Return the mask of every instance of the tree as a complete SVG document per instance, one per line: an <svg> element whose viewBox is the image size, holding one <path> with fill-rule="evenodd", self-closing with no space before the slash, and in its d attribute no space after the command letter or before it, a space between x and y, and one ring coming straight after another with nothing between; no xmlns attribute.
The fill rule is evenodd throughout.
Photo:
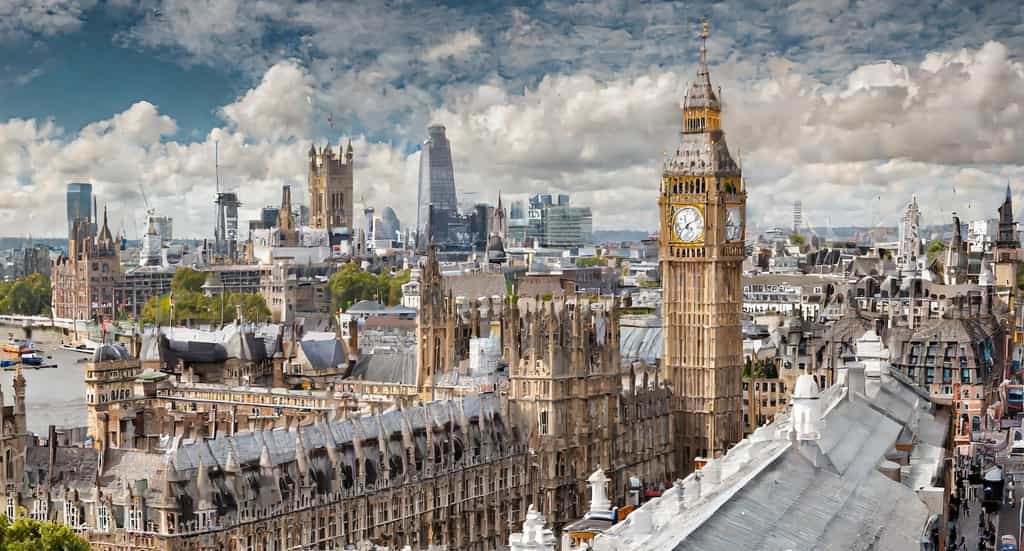
<svg viewBox="0 0 1024 551"><path fill-rule="evenodd" d="M201 324L219 324L223 318L223 323L232 323L236 317L236 307L240 307L244 318L249 321L264 321L269 319L271 314L263 296L256 293L227 293L210 297L197 292L184 290L174 292L175 305L174 324L196 323ZM157 323L168 324L170 319L170 298L168 294L158 297L151 297L143 307L141 314L143 322L151 324Z"/></svg>
<svg viewBox="0 0 1024 551"><path fill-rule="evenodd" d="M804 236L798 232L794 232L790 234L789 239L793 245L802 246L806 244L806 240Z"/></svg>
<svg viewBox="0 0 1024 551"><path fill-rule="evenodd" d="M933 239L926 245L926 255L929 266L937 261L941 264L942 262L942 253L946 250L946 245L941 240Z"/></svg>
<svg viewBox="0 0 1024 551"><path fill-rule="evenodd" d="M76 535L69 526L48 522L42 522L23 517L16 519L12 525L5 515L0 515L0 550L9 551L87 551L91 548L86 541Z"/></svg>
<svg viewBox="0 0 1024 551"><path fill-rule="evenodd" d="M171 285L172 290L176 292L185 291L202 292L202 288L207 278L207 274L188 268L178 268L175 272Z"/></svg>
<svg viewBox="0 0 1024 551"><path fill-rule="evenodd" d="M386 272L377 275L364 271L355 263L348 263L340 270L332 275L329 281L329 287L335 309L348 309L353 304L362 300L374 300L390 305L395 305L401 302L402 295L401 286L409 281L409 271L404 271L392 276Z"/></svg>
<svg viewBox="0 0 1024 551"><path fill-rule="evenodd" d="M408 282L410 278L410 270L405 270L392 277L389 277L388 285L389 287L387 301L388 306L392 306L400 304L402 299L402 286Z"/></svg>
<svg viewBox="0 0 1024 551"><path fill-rule="evenodd" d="M0 313L26 315L48 315L51 309L52 291L49 277L35 273L9 282L0 282Z"/></svg>
<svg viewBox="0 0 1024 551"><path fill-rule="evenodd" d="M576 263L577 267L582 268L587 268L600 266L604 264L604 258L598 255L599 256L587 257L583 257L577 258Z"/></svg>

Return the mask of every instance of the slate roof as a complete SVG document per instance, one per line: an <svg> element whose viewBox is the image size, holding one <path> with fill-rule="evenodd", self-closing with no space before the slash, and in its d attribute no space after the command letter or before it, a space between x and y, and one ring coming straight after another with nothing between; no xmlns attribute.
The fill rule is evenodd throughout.
<svg viewBox="0 0 1024 551"><path fill-rule="evenodd" d="M720 472L720 483L708 484L708 468L699 482L694 475L632 513L628 518L598 537L595 547L610 551L741 549L775 550L798 549L846 550L850 549L895 550L918 548L921 532L932 513L916 491L933 485L941 479L942 449L948 425L948 410L935 408L901 377L884 375L880 378L866 378L865 394L853 393L847 387L835 386L819 395L823 412L819 440L797 441L788 439L789 411L781 413L773 424L761 428L722 458L712 461L710 473ZM894 481L877 470L896 441L909 439L915 443L913 466L903 468L903 483ZM703 491L694 495L697 484Z"/></svg>

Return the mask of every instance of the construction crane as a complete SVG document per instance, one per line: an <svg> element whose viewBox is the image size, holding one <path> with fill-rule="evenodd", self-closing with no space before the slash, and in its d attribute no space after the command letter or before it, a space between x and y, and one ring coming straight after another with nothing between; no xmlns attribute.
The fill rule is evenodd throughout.
<svg viewBox="0 0 1024 551"><path fill-rule="evenodd" d="M140 181L139 185L140 193L145 205L147 218L145 226L148 228L148 218L153 216L157 213L155 209L151 208L144 190L144 187Z"/></svg>

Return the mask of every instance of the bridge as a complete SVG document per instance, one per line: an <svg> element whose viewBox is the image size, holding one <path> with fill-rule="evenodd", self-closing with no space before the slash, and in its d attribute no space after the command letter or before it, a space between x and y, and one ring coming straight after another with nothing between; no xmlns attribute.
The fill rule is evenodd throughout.
<svg viewBox="0 0 1024 551"><path fill-rule="evenodd" d="M0 325L10 325L22 327L29 326L36 328L53 327L68 330L75 330L76 322L78 331L87 332L90 324L90 320L74 320L66 318L54 318L42 316L8 315L0 315Z"/></svg>

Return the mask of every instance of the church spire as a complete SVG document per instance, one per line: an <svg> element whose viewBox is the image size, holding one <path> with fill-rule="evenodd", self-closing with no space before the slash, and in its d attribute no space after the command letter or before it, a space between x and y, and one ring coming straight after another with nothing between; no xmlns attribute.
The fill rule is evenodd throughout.
<svg viewBox="0 0 1024 551"><path fill-rule="evenodd" d="M707 72L706 54L707 52L708 24L707 16L702 18L702 29L700 35L701 40L700 59L701 67L706 74Z"/></svg>

